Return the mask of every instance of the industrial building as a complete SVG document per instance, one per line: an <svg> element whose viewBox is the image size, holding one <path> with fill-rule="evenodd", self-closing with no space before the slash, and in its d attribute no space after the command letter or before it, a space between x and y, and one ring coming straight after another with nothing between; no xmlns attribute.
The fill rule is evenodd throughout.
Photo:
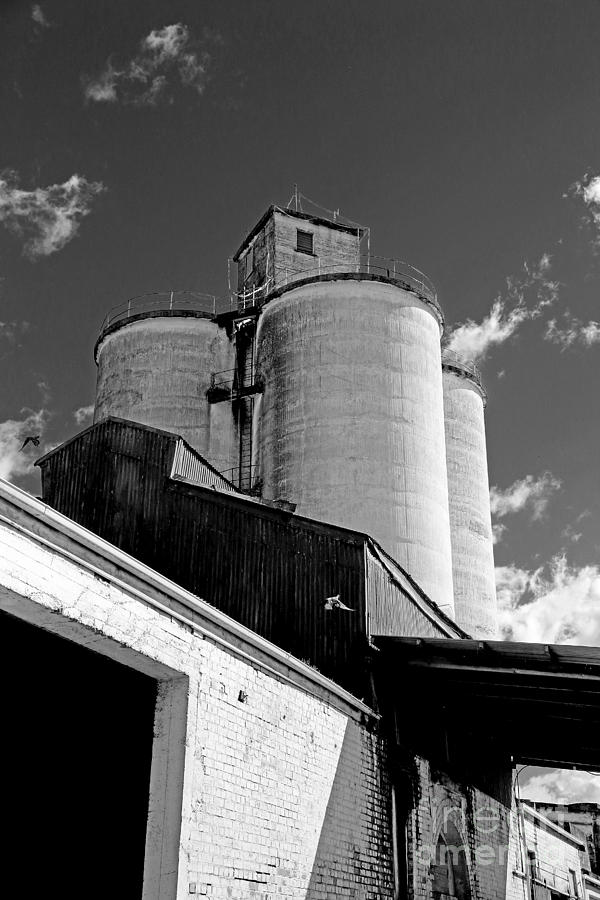
<svg viewBox="0 0 600 900"><path fill-rule="evenodd" d="M498 640L484 419L486 393L475 365L442 350L444 317L433 284L412 266L370 254L370 230L333 216L312 215L294 208L270 207L244 239L232 260L237 266L230 302L178 292L135 299L108 313L94 349L98 375L94 424L41 458L42 499L0 481L0 594L6 660L33 648L12 692L9 770L15 774L6 807L23 824L38 794L28 775L36 764L42 784L60 782L60 799L40 807L46 889L66 897L114 897L291 900L505 900L515 895L513 767L516 763L600 769L600 653L597 649L506 643ZM41 761L22 749L36 745L35 717L25 713L37 684L45 687ZM16 834L9 847L10 877L19 884L29 851Z"/></svg>
<svg viewBox="0 0 600 900"><path fill-rule="evenodd" d="M95 423L114 416L178 434L239 488L270 502L292 502L300 515L370 534L412 578L434 603L473 636L495 638L497 623L484 418L485 393L476 366L449 353L442 362L443 314L430 279L410 265L371 255L369 229L273 205L250 231L233 257L238 273L232 308L225 310L212 298L176 294L141 297L108 314L94 350L98 369Z"/></svg>
<svg viewBox="0 0 600 900"><path fill-rule="evenodd" d="M570 898L584 898L586 894L586 878L590 875L581 858L585 853L585 844L582 840L544 816L526 802L519 802L514 809L511 848L509 863L509 881L506 900L566 900Z"/></svg>
<svg viewBox="0 0 600 900"><path fill-rule="evenodd" d="M582 869L593 876L600 877L600 808L597 803L587 802L564 804L532 801L526 799L526 804L545 816L545 817L582 841L585 847L582 853Z"/></svg>

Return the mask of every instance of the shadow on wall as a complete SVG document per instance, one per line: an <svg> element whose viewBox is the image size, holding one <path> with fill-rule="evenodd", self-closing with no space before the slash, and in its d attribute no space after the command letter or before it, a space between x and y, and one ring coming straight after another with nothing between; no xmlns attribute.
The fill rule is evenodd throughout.
<svg viewBox="0 0 600 900"><path fill-rule="evenodd" d="M306 896L307 900L323 896L330 891L353 900L364 900L375 897L386 900L394 898L394 878L391 842L391 823L390 792L386 772L383 743L379 735L368 731L353 720L348 720L333 782L324 816Z"/></svg>

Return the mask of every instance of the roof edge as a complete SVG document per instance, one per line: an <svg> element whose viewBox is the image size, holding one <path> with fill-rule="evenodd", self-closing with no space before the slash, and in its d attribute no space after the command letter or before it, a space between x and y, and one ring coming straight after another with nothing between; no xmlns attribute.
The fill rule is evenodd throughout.
<svg viewBox="0 0 600 900"><path fill-rule="evenodd" d="M235 642L241 642L256 652L262 653L283 668L291 671L336 697L349 707L371 718L379 718L378 714L358 698L321 673L175 583L34 497L0 477L0 500L11 506L50 529L71 540L80 547L95 554L151 589L156 590L184 606L214 629L221 629ZM26 531L30 538L38 542L48 543L42 536L3 516L9 526ZM119 581L108 570L104 575L108 580ZM56 551L65 555L70 552L58 545ZM233 642L230 647L232 653L241 650ZM82 557L78 557L81 564L89 568L87 561ZM286 677L283 673L275 672L282 677Z"/></svg>
<svg viewBox="0 0 600 900"><path fill-rule="evenodd" d="M417 604L426 617L441 627L455 634L448 634L448 637L458 639L471 639L470 635L466 632L432 600L406 570L372 538L367 535L367 546L374 551L376 555L389 572L389 561L397 568L408 583L409 587L414 591L417 596L410 599L417 600ZM395 579L395 572L390 572L391 577ZM405 585L399 584L400 588L406 590Z"/></svg>
<svg viewBox="0 0 600 900"><path fill-rule="evenodd" d="M346 232L346 233L360 235L366 233L368 229L363 226L355 225L349 225L320 216L289 209L277 205L271 204L243 240L232 258L234 262L237 262L240 256L256 235L273 214L278 213L304 221L308 221L318 225L324 225L333 229Z"/></svg>

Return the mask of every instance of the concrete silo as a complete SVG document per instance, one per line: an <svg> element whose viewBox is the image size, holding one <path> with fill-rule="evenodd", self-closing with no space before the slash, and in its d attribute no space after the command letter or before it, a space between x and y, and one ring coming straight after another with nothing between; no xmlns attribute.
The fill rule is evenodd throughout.
<svg viewBox="0 0 600 900"><path fill-rule="evenodd" d="M357 264L353 270L348 264L346 273L314 274L305 272L287 284L275 288L258 319L256 342L257 368L264 385L255 452L263 482L263 496L270 499L286 499L297 503L297 513L372 534L445 612L452 614L453 595L440 350L441 314L433 293L392 270Z"/></svg>
<svg viewBox="0 0 600 900"><path fill-rule="evenodd" d="M237 464L236 430L231 403L209 403L207 396L213 373L230 372L235 367L235 349L223 328L219 327L210 309L214 298L176 294L146 296L130 302L108 316L96 345L95 356L98 368L94 422L112 415L180 434L218 469L227 470Z"/></svg>
<svg viewBox="0 0 600 900"><path fill-rule="evenodd" d="M486 397L479 373L474 365L461 359L449 351L443 351L443 376L448 486L453 572L455 615L456 622L474 637L495 638L497 633L497 607L494 572L494 566L484 414Z"/></svg>

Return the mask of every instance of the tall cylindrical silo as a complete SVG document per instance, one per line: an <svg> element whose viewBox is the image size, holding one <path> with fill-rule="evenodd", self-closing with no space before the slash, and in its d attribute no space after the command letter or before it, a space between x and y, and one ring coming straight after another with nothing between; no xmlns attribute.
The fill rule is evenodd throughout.
<svg viewBox="0 0 600 900"><path fill-rule="evenodd" d="M453 571L455 617L458 624L474 637L494 639L497 634L497 611L484 414L485 392L476 367L445 350L442 358L449 502Z"/></svg>
<svg viewBox="0 0 600 900"><path fill-rule="evenodd" d="M179 434L218 468L224 471L237 465L235 427L230 403L209 403L207 397L213 373L233 370L235 363L234 349L224 330L217 325L212 315L198 310L156 309L138 313L134 307L129 315L118 316L104 328L97 343L95 354L98 370L94 422L111 415Z"/></svg>
<svg viewBox="0 0 600 900"><path fill-rule="evenodd" d="M279 290L263 309L257 332L257 369L264 382L257 436L257 459L263 481L263 497L295 501L298 513L371 534L402 565L428 595L448 613L452 613L453 594L440 351L441 314L437 306L391 280L370 275L319 276Z"/></svg>

